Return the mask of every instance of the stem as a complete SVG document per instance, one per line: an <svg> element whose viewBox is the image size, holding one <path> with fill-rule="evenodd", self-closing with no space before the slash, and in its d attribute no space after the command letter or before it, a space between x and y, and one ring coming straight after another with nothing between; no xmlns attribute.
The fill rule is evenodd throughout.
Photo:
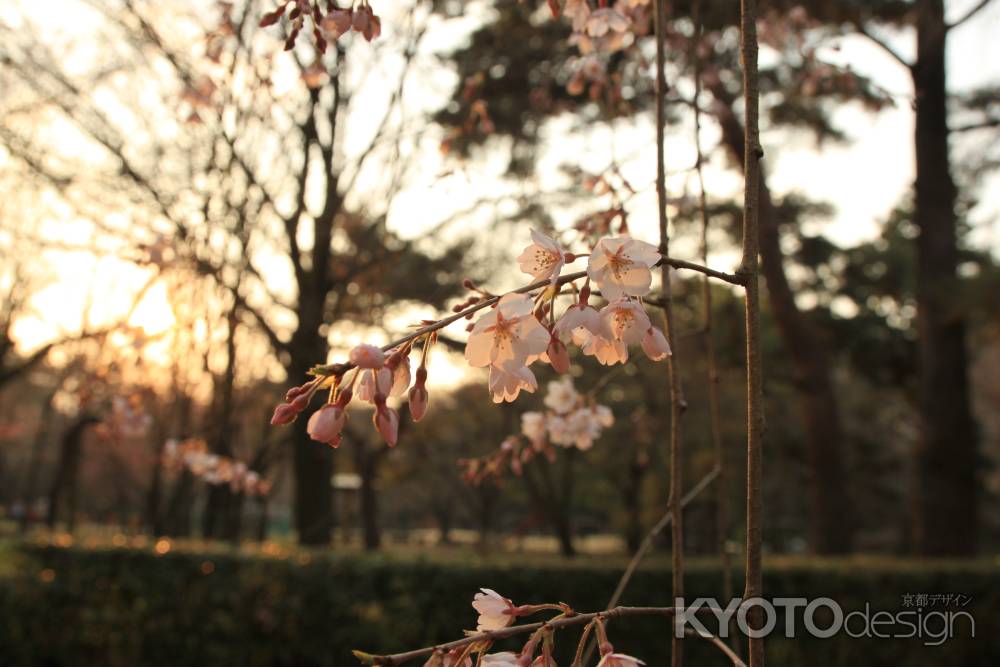
<svg viewBox="0 0 1000 667"><path fill-rule="evenodd" d="M605 620L615 618L658 615L665 616L672 616L683 609L672 607L617 607L610 610L567 616L553 620L512 626L500 630L477 633L446 643L391 655L373 655L355 652L356 656L364 663L386 667L392 667L403 664L409 661L430 655L436 651L445 653L453 649L479 642L492 642L536 631L544 627L554 630L588 624L597 619ZM710 612L710 609L702 608L698 612Z"/></svg>
<svg viewBox="0 0 1000 667"><path fill-rule="evenodd" d="M730 600L733 596L733 588L731 560L727 547L729 532L729 513L727 493L725 459L723 452L720 406L720 379L713 330L713 299L711 282L706 275L702 283L704 325L703 329L708 380L708 402L711 436L715 469L718 473L718 482L715 487L717 544L723 580L723 599ZM695 28L692 52L695 86L693 111L694 123L694 142L696 150L696 174L699 191L699 204L701 220L701 255L703 263L707 264L709 249L708 235L710 224L703 167L704 155L700 138L701 130L701 113L700 100L702 89L701 41L703 33L703 25L701 21L701 0L694 0L692 7L692 18ZM735 632L729 632L731 648L738 653L739 641Z"/></svg>
<svg viewBox="0 0 1000 667"><path fill-rule="evenodd" d="M745 305L747 376L747 444L746 551L744 600L762 596L762 561L761 550L762 492L761 488L762 440L764 429L762 371L760 343L760 312L758 278L759 232L758 226L761 146L759 136L759 92L757 62L758 50L756 31L756 0L741 0L741 46L746 129L744 141L745 177L743 243L742 259L738 272L743 278L746 295ZM764 638L749 638L749 667L764 667ZM754 605L748 619L752 627L761 627L761 608Z"/></svg>
<svg viewBox="0 0 1000 667"><path fill-rule="evenodd" d="M663 264L661 270L664 333L673 352L667 359L667 377L669 385L670 409L669 465L670 469L669 503L672 519L672 594L675 601L684 596L683 519L680 497L683 482L680 456L681 444L681 421L684 403L679 373L676 366L676 339L674 335L672 304L672 294L669 265ZM656 106L655 110L657 163L656 186L660 250L662 256L669 256L669 238L667 207L665 158L665 99L667 92L665 63L666 0L656 0L655 21L656 55L656 73L655 80ZM681 667L683 663L683 639L673 635L672 642L671 667Z"/></svg>

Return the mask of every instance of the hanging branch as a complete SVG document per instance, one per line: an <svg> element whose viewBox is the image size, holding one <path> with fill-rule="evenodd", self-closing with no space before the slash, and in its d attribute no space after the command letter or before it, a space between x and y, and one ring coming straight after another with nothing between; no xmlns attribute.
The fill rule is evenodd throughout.
<svg viewBox="0 0 1000 667"><path fill-rule="evenodd" d="M387 655L373 655L355 650L354 655L364 664L392 667L420 658L429 656L436 652L443 653L477 643L489 643L508 638L534 632L544 627L553 630L589 624L597 619L608 620L615 618L643 616L673 616L679 610L674 607L617 607L607 611L579 614L572 612L552 620L512 626L503 629L469 634L463 638L439 645L426 647L402 653Z"/></svg>
<svg viewBox="0 0 1000 667"><path fill-rule="evenodd" d="M711 438L715 465L714 470L719 475L715 488L717 541L723 580L723 599L730 600L733 596L733 588L731 558L727 548L729 532L729 512L727 496L725 459L723 453L720 407L720 383L713 327L713 299L711 282L706 276L702 283L703 305L703 329L708 380L708 402ZM695 28L692 51L695 89L693 111L696 158L695 170L699 191L699 205L701 221L701 255L706 264L709 253L708 233L710 224L704 175L704 155L701 142L701 109L700 102L702 87L701 41L703 32L700 13L701 1L695 0L692 6L692 18ZM738 652L739 640L732 631L729 635L733 651Z"/></svg>
<svg viewBox="0 0 1000 667"><path fill-rule="evenodd" d="M670 279L670 267L664 263L661 268L663 323L665 335L673 352L667 359L667 369L670 397L669 465L670 469L669 506L672 518L672 594L675 600L684 596L683 522L680 498L683 480L680 458L681 442L681 420L685 406L679 374L676 365L676 345L672 307L672 291ZM657 0L655 15L656 63L655 89L656 99L655 111L657 164L656 185L660 249L661 255L668 256L670 240L668 226L665 157L665 101L667 90L665 65L666 0ZM680 667L683 663L683 638L674 636L672 640L671 667Z"/></svg>
<svg viewBox="0 0 1000 667"><path fill-rule="evenodd" d="M761 548L762 492L761 488L762 440L764 429L762 373L760 342L760 313L758 275L759 235L758 225L759 203L760 161L763 156L759 135L758 45L756 31L756 0L741 0L741 47L746 130L744 141L745 162L744 169L745 182L742 257L738 272L742 277L746 294L745 307L747 383L747 470L745 584L744 600L762 596L762 561ZM764 667L764 638L749 638L749 667ZM761 608L756 606L750 610L749 619L752 627L761 627Z"/></svg>

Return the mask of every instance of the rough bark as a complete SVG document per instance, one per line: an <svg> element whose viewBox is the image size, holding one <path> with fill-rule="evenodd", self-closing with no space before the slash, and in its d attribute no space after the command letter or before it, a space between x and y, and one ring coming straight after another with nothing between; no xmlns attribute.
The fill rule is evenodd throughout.
<svg viewBox="0 0 1000 667"><path fill-rule="evenodd" d="M855 525L854 514L847 489L843 450L845 442L838 401L833 384L831 362L821 335L799 308L785 272L780 244L780 224L763 172L759 184L759 212L760 270L765 279L771 311L793 366L811 472L810 523L812 548L818 554L848 553L852 550ZM717 84L710 87L712 94L721 104L716 107L725 145L741 166L744 161L744 127L733 111L734 97L722 86Z"/></svg>
<svg viewBox="0 0 1000 667"><path fill-rule="evenodd" d="M965 317L954 297L957 290L958 244L957 240L956 189L951 172L947 118L946 45L947 28L943 0L921 0L917 13L917 62L911 69L915 92L916 224L919 230L917 241L917 292L920 407L922 434L918 455L919 495L915 535L918 548L924 555L972 555L976 549L978 517L976 466L976 430L970 408L967 353L965 346Z"/></svg>

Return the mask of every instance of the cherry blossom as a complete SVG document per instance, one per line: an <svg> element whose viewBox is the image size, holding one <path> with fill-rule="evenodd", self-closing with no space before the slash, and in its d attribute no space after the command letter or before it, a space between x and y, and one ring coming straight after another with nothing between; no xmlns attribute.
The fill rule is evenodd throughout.
<svg viewBox="0 0 1000 667"><path fill-rule="evenodd" d="M655 247L650 244L627 237L602 238L592 252L588 264L588 276L598 286L604 298L612 301L625 296L643 296L649 293L652 277L651 268L659 262L661 257Z"/></svg>
<svg viewBox="0 0 1000 667"><path fill-rule="evenodd" d="M349 361L359 368L366 369L379 369L383 367L385 363L385 356L382 350L375 346L367 344L362 344L353 348L349 354Z"/></svg>
<svg viewBox="0 0 1000 667"><path fill-rule="evenodd" d="M358 384L357 395L360 400L374 404L377 395L388 395L393 387L393 375L389 368L383 368L376 369L368 369L361 372L360 379Z"/></svg>
<svg viewBox="0 0 1000 667"><path fill-rule="evenodd" d="M524 366L529 355L544 353L548 346L551 335L532 314L533 302L529 297L518 294L508 294L503 297L495 309L478 320L471 333L465 349L466 358L472 366L480 367L491 365L495 367L507 365L511 367Z"/></svg>
<svg viewBox="0 0 1000 667"><path fill-rule="evenodd" d="M561 380L548 382L547 393L543 403L557 413L564 414L568 412L574 408L578 402L579 396L574 387L571 379L567 377Z"/></svg>
<svg viewBox="0 0 1000 667"><path fill-rule="evenodd" d="M546 431L546 419L544 413L530 411L521 414L521 431L532 443L539 443L545 441Z"/></svg>
<svg viewBox="0 0 1000 667"><path fill-rule="evenodd" d="M481 592L475 594L472 604L473 608L479 613L477 628L479 632L498 630L507 627L515 621L514 608L512 601L500 595L492 589L480 588Z"/></svg>
<svg viewBox="0 0 1000 667"><path fill-rule="evenodd" d="M346 410L340 404L326 404L318 410L310 417L307 427L307 431L311 439L335 446L339 445L341 431L346 421Z"/></svg>
<svg viewBox="0 0 1000 667"><path fill-rule="evenodd" d="M387 363L387 368L392 372L392 383L388 395L393 396L401 396L407 392L411 382L411 367L408 354L394 355Z"/></svg>
<svg viewBox="0 0 1000 667"><path fill-rule="evenodd" d="M641 343L644 335L652 326L648 316L641 304L632 300L623 298L613 301L600 311L604 323L613 340L620 341L628 345Z"/></svg>
<svg viewBox="0 0 1000 667"><path fill-rule="evenodd" d="M594 335L607 335L607 331L598 311L589 305L577 303L570 306L555 324L554 331L559 334L571 334L574 330L582 328Z"/></svg>
<svg viewBox="0 0 1000 667"><path fill-rule="evenodd" d="M490 365L489 383L489 389L492 395L493 403L514 402L522 389L532 394L537 388L537 381L531 370L525 366L520 366L512 364L506 364L502 366Z"/></svg>
<svg viewBox="0 0 1000 667"><path fill-rule="evenodd" d="M581 351L586 355L593 356L600 364L608 366L628 361L628 347L624 342L607 337L594 335L583 329L577 329L573 335L574 342L581 347Z"/></svg>
<svg viewBox="0 0 1000 667"><path fill-rule="evenodd" d="M650 326L644 334L641 341L642 348L648 357L654 361L659 361L671 355L671 350L668 342L663 332L656 327Z"/></svg>
<svg viewBox="0 0 1000 667"><path fill-rule="evenodd" d="M517 259L522 272L529 274L539 280L550 279L554 283L558 278L564 262L564 254L562 249L555 240L533 229L531 233L533 243L527 247Z"/></svg>
<svg viewBox="0 0 1000 667"><path fill-rule="evenodd" d="M614 424L614 415L612 411L609 407L602 405L596 405L594 409L596 421L603 428L611 428Z"/></svg>

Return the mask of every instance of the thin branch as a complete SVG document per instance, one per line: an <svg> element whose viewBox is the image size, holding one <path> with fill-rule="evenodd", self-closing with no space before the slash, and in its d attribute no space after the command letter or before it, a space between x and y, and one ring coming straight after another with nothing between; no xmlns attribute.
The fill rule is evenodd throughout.
<svg viewBox="0 0 1000 667"><path fill-rule="evenodd" d="M758 44L756 30L757 0L741 0L741 21L740 38L746 130L744 138L744 214L742 256L738 272L744 278L745 296L747 391L747 470L745 584L744 600L762 596L762 494L761 451L764 428L762 367L760 343L759 245L760 161L763 156L759 135ZM764 639L759 636L749 639L749 667L764 667ZM755 607L751 612L751 620L755 627L761 627L761 610Z"/></svg>
<svg viewBox="0 0 1000 667"><path fill-rule="evenodd" d="M671 524L672 518L672 511L668 510L650 530L628 564L614 591L607 607L609 609L615 608L619 602L639 565L652 547L655 540L665 528ZM699 496L721 473L717 466L708 473L690 490L680 500L681 509L685 508Z"/></svg>
<svg viewBox="0 0 1000 667"><path fill-rule="evenodd" d="M904 67L908 69L912 69L913 65L908 61L897 51L885 41L859 23L856 27L859 34L867 38Z"/></svg>
<svg viewBox="0 0 1000 667"><path fill-rule="evenodd" d="M988 118L982 121L971 123L950 128L950 133L958 133L969 132L984 129L992 129L990 128L1000 127L1000 118Z"/></svg>
<svg viewBox="0 0 1000 667"><path fill-rule="evenodd" d="M951 30L965 23L976 15L990 4L991 0L980 0L980 2L970 9L967 13L957 20L946 26L946 30Z"/></svg>
<svg viewBox="0 0 1000 667"><path fill-rule="evenodd" d="M453 649L480 642L492 642L534 632L544 627L554 630L588 624L596 619L607 620L624 617L647 616L672 616L683 609L672 607L617 607L606 611L570 615L553 620L512 626L499 630L471 634L463 638L446 643L391 655L371 655L356 651L355 656L364 663L386 667L393 667L420 658L428 656L436 652L445 653ZM698 611L711 611L703 607Z"/></svg>
<svg viewBox="0 0 1000 667"><path fill-rule="evenodd" d="M715 487L717 544L723 579L723 597L728 600L733 597L731 560L727 545L729 534L729 515L725 479L725 460L723 449L720 407L720 380L713 328L713 306L712 283L708 276L704 276L702 287L703 313L703 329L708 380L708 407L713 456L719 480ZM702 62L700 48L704 27L701 21L701 0L694 0L692 8L692 20L695 26L695 37L692 50L695 89L693 102L694 140L696 151L696 162L695 169L699 192L699 205L701 221L701 255L703 263L707 264L709 253L709 233L710 223L704 174L704 153L701 140L701 124ZM730 633L730 639L734 653L739 650L739 642L735 633Z"/></svg>
<svg viewBox="0 0 1000 667"><path fill-rule="evenodd" d="M674 600L684 597L683 516L680 498L683 482L681 456L681 421L685 406L676 357L676 344L672 307L672 293L669 264L662 264L661 269L663 300L662 310L665 335L672 351L666 360L670 405L669 462L669 508L671 513L672 593ZM656 0L654 20L656 51L655 87L656 97L655 113L656 127L656 187L660 252L665 257L669 256L670 242L667 205L665 154L666 95L667 87L665 72L665 47L667 14L666 0ZM672 640L671 667L683 667L683 639L675 635Z"/></svg>

